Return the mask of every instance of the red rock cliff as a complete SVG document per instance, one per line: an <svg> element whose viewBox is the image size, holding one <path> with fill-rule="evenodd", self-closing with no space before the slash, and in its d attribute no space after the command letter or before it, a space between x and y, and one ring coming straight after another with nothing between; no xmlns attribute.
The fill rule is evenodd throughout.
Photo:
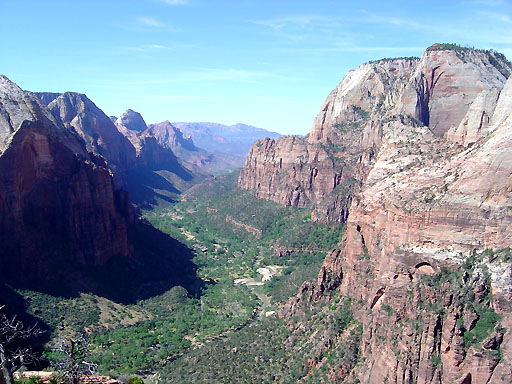
<svg viewBox="0 0 512 384"><path fill-rule="evenodd" d="M134 254L128 238L128 228L136 219L126 193L116 188L109 168L102 158L88 152L78 137L69 131L52 115L35 95L23 91L2 75L0 80L0 171L0 259L2 276L14 281L59 278L61 273L69 272L69 267L75 265L102 266L114 257L128 258Z"/></svg>
<svg viewBox="0 0 512 384"><path fill-rule="evenodd" d="M294 334L307 332L309 324L295 320L310 309L319 310L327 319L339 301L350 301L356 323L362 324L360 339L352 351L356 364L327 359L332 350L345 350L347 333L336 330L336 325L324 321L322 337L311 333L310 340L318 339L310 361L312 368L331 367L327 372L327 382L399 383L507 383L512 375L512 340L509 328L512 324L512 266L510 258L512 243L512 120L512 80L506 81L501 64L510 72L510 64L489 59L495 53L470 50L454 51L428 50L421 60L388 60L364 65L349 74L327 99L307 139L297 139L303 149L294 152L289 144L294 138L255 143L239 180L241 188L253 189L258 196L290 204L295 202L285 200L291 190L307 190L317 208L340 193L333 184L317 183L307 175L320 156L308 157L311 146L321 147L331 159L344 159L341 175L348 173L353 177L346 232L340 245L326 257L316 282L304 284L296 298L292 298L280 312ZM322 175L331 175L337 164L333 160L332 167L323 169ZM296 159L307 159L298 168Z"/></svg>
<svg viewBox="0 0 512 384"><path fill-rule="evenodd" d="M343 80L331 93L323 104L307 139L293 138L259 141L252 146L239 179L239 186L244 189L254 190L258 197L272 200L287 205L316 207L316 219L345 221L351 201L371 168L372 163L382 144L384 125L393 121L401 123L404 127L427 125L429 131L438 136L448 132L450 140L469 144L488 134L489 115L495 107L499 91L504 85L506 78L502 72L510 71L509 65L499 53L471 50L453 51L429 49L421 59L407 59L385 60L364 64L357 69L349 72Z"/></svg>

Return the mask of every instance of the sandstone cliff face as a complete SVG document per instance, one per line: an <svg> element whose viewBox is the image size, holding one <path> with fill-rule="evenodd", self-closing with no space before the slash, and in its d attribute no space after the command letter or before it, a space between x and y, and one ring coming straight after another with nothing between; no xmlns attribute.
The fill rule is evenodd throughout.
<svg viewBox="0 0 512 384"><path fill-rule="evenodd" d="M352 198L358 190L381 143L383 114L398 102L401 92L408 80L412 69L417 63L418 59L399 59L365 64L354 71L349 72L337 88L333 90L324 103L313 124L313 128L306 139L290 138L260 141L252 146L239 179L239 186L244 189L255 189L258 196L284 204L302 207L310 205L317 207L315 218L320 221L331 220L342 222L346 220ZM292 141L295 145L289 146Z"/></svg>
<svg viewBox="0 0 512 384"><path fill-rule="evenodd" d="M511 202L512 143L510 134L511 122L509 118L489 128L490 135L467 149L452 146L424 128L417 128L411 136L395 134L411 127L385 126L381 150L361 192L352 203L342 246L327 256L314 289L317 300L333 290L341 296L361 300L358 317L363 325L361 354L366 363L351 373L365 383L382 382L409 383L469 383L508 382L511 366L510 333L493 324L489 325L487 338L472 344L470 334L490 308L502 315L501 327L511 323L512 287L512 266L509 258L487 257L480 253L485 249L509 249L512 245L512 214L508 208ZM509 103L510 79L497 104ZM454 278L451 274L463 269L462 277ZM424 278L433 275L435 280ZM492 301L487 300L492 291Z"/></svg>
<svg viewBox="0 0 512 384"><path fill-rule="evenodd" d="M65 127L77 133L83 140L88 150L100 155L104 157L115 171L123 172L135 166L135 150L128 140L118 131L108 116L89 99L85 95L73 92L67 92L63 94L56 94L42 93L38 94L42 101L47 102L48 108L56 119L62 122Z"/></svg>
<svg viewBox="0 0 512 384"><path fill-rule="evenodd" d="M152 134L158 141L162 146L173 149L174 148L178 148L183 149L189 151L197 151L197 149L192 141L191 137L185 137L181 131L177 128L172 125L169 121L165 121L157 124L150 124L148 128L148 133Z"/></svg>
<svg viewBox="0 0 512 384"><path fill-rule="evenodd" d="M505 82L510 66L499 54L472 50L454 51L436 49L433 45L421 59L407 59L385 60L364 64L356 70L350 71L340 84L334 89L323 104L310 133L303 142L301 151L288 149L289 139L277 139L276 144L257 142L251 149L239 179L239 186L244 189L254 189L259 197L290 205L316 207L316 219L345 221L351 200L371 168L372 162L381 147L385 125L393 122L409 127L427 126L429 132L437 136L445 134L451 141L469 145L488 134L488 130L499 93ZM337 189L340 184L344 186L342 195ZM320 175L316 181L312 174ZM328 156L332 161L323 161Z"/></svg>
<svg viewBox="0 0 512 384"><path fill-rule="evenodd" d="M510 72L508 64L496 53L474 50L440 50L435 44L426 51L403 93L401 110L406 114L411 115L429 127L437 135L441 135L450 129L458 127L476 97L487 98L497 90L502 88ZM483 110L482 123L485 124L489 108Z"/></svg>
<svg viewBox="0 0 512 384"><path fill-rule="evenodd" d="M75 265L103 266L115 257L126 258L133 256L133 249L128 240L128 228L136 219L126 194L115 187L109 168L102 158L88 152L77 136L66 129L56 117L52 115L35 95L25 92L2 75L0 79L0 127L2 147L0 158L0 260L2 266L2 277L10 281L27 281L41 279L59 279Z"/></svg>
<svg viewBox="0 0 512 384"><path fill-rule="evenodd" d="M510 255L512 244L512 175L511 106L512 79L506 82L501 65L491 65L488 53L477 51L456 51L431 49L419 60L386 61L366 64L349 74L327 99L307 140L298 139L302 148L296 152L284 144L294 141L290 138L254 144L239 180L241 188L254 189L258 196L289 204L301 205L285 199L290 190L307 190L317 208L338 194L332 184L322 191L305 176L319 157L309 157L307 165L297 169L297 159L306 157L314 145L322 147L331 158L353 159L352 163L344 161L341 176L349 172L355 180L344 192L351 195L348 214L342 216L348 225L341 245L326 257L316 282L304 284L296 298L292 298L280 312L294 334L306 334L312 320L297 322L304 314L320 310L327 319L340 301L350 306L362 330L357 343L349 340L353 328L339 331L335 321L324 323L324 331L312 333L309 339L318 341L310 354L311 373L327 366L327 382L396 383L504 383L511 379L511 333L507 327L512 324L512 267ZM353 361L330 359L332 351L347 350L350 345ZM329 175L336 166L334 161L330 167L317 171ZM381 75L390 71L395 77Z"/></svg>
<svg viewBox="0 0 512 384"><path fill-rule="evenodd" d="M129 109L115 121L115 126L120 133L129 140L136 149L138 166L149 167L153 167L159 164L164 164L169 163L178 164L178 160L170 147L164 147L148 128L143 118L139 113Z"/></svg>

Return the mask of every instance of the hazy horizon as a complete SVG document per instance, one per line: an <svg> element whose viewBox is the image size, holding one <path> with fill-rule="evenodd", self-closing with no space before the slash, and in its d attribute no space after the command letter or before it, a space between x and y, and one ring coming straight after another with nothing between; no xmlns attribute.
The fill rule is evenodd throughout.
<svg viewBox="0 0 512 384"><path fill-rule="evenodd" d="M3 0L0 9L5 16L0 28L4 36L1 72L26 90L54 92L74 91L84 93L108 115L120 116L127 108L142 114L148 124L162 121L213 122L228 125L242 123L284 134L307 134L323 101L348 71L367 61L388 57L419 56L434 42L452 43L496 50L512 58L512 5L507 0L462 0L450 2L432 1L428 5L402 1L381 2L309 1L208 1L204 0L76 1L25 1Z"/></svg>

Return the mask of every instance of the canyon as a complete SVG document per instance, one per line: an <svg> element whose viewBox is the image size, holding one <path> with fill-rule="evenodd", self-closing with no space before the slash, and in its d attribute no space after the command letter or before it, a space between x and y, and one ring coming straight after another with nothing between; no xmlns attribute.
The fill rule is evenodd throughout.
<svg viewBox="0 0 512 384"><path fill-rule="evenodd" d="M1 122L2 144L0 160L1 173L0 204L2 263L2 276L11 280L30 280L48 277L58 279L63 277L61 273L70 273L68 268L58 268L59 265L76 264L102 266L115 257L130 258L135 254L128 238L128 227L136 223L136 216L127 194L116 186L110 170L104 159L87 150L83 143L57 120L35 95L23 91L4 76L0 80L2 118Z"/></svg>
<svg viewBox="0 0 512 384"><path fill-rule="evenodd" d="M313 383L509 383L512 369L512 65L498 52L435 43L419 58L386 59L365 63L348 73L324 101L308 135L279 137L239 124L229 127L211 123L146 123L141 114L130 109L118 117L109 117L86 96L78 93L28 93L2 75L0 85L0 279L21 289L32 288L21 295L36 316L45 304L52 286L72 287L65 293L98 312L98 324L91 315L85 328L96 337L95 352L106 368L132 369L137 360L138 373L152 374L151 364L164 379L180 377L181 382L198 382L202 376L214 380ZM216 145L229 142L221 130L231 131L231 140L245 145L255 138L239 175L207 176L235 166L241 153L221 153L201 146L201 138ZM136 210L143 207L146 219L181 242L153 228ZM151 340L139 351L141 334ZM115 359L136 354L129 362ZM247 291L241 282L255 282ZM67 301L62 311L74 306ZM262 273L270 268L280 273Z"/></svg>
<svg viewBox="0 0 512 384"><path fill-rule="evenodd" d="M0 80L0 216L1 280L6 283L73 295L83 290L97 292L110 297L131 300L137 286L153 280L166 280L165 285L195 281L194 268L190 261L189 251L182 244L155 230L137 214L124 187L130 168L137 165L136 151L129 141L118 131L109 118L84 95L74 93L56 94L36 94L24 91L4 76ZM123 275L125 279L111 279Z"/></svg>
<svg viewBox="0 0 512 384"><path fill-rule="evenodd" d="M313 207L315 220L346 222L346 231L341 244L326 257L316 282L303 284L298 295L281 308L280 314L294 333L304 332L309 323L292 321L310 308L333 305L333 300L350 301L363 330L359 345L360 363L354 366L340 364L328 372L329 382L357 380L366 383L507 383L511 376L510 323L512 269L509 256L512 243L512 201L511 104L512 80L507 80L512 68L502 55L492 52L432 45L421 58L388 59L364 64L349 73L326 99L307 138L290 137L257 141L251 149L239 178L240 187L254 192L257 197L299 207ZM347 335L331 332L320 338L309 364L316 369L326 364L325 354L347 340ZM501 326L491 322L487 338L470 344L470 333L481 325L490 311L501 317Z"/></svg>

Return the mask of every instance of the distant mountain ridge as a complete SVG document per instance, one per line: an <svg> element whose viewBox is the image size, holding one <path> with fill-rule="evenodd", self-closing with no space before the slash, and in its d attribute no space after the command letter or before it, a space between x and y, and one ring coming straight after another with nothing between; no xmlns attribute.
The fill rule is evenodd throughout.
<svg viewBox="0 0 512 384"><path fill-rule="evenodd" d="M181 130L185 135L190 136L197 146L211 152L217 152L237 156L246 156L253 142L266 137L273 138L278 138L284 135L241 123L230 125L208 122L173 122L172 124Z"/></svg>
<svg viewBox="0 0 512 384"><path fill-rule="evenodd" d="M148 225L138 217L125 190L121 188L114 177L114 171L122 175L129 162L124 162L122 142L136 154L132 146L115 128L109 118L84 95L76 93L54 94L35 94L23 90L5 76L0 75L0 262L0 282L63 293L70 295L85 290L132 300L136 294L136 288L149 281L160 281L168 286L182 281L185 276L195 277L193 265L189 261L189 252L184 246Z"/></svg>
<svg viewBox="0 0 512 384"><path fill-rule="evenodd" d="M157 124L149 124L148 128L150 133L164 146L170 148L181 148L185 150L192 151L198 151L198 149L190 136L185 136L181 130L174 126L167 120Z"/></svg>

